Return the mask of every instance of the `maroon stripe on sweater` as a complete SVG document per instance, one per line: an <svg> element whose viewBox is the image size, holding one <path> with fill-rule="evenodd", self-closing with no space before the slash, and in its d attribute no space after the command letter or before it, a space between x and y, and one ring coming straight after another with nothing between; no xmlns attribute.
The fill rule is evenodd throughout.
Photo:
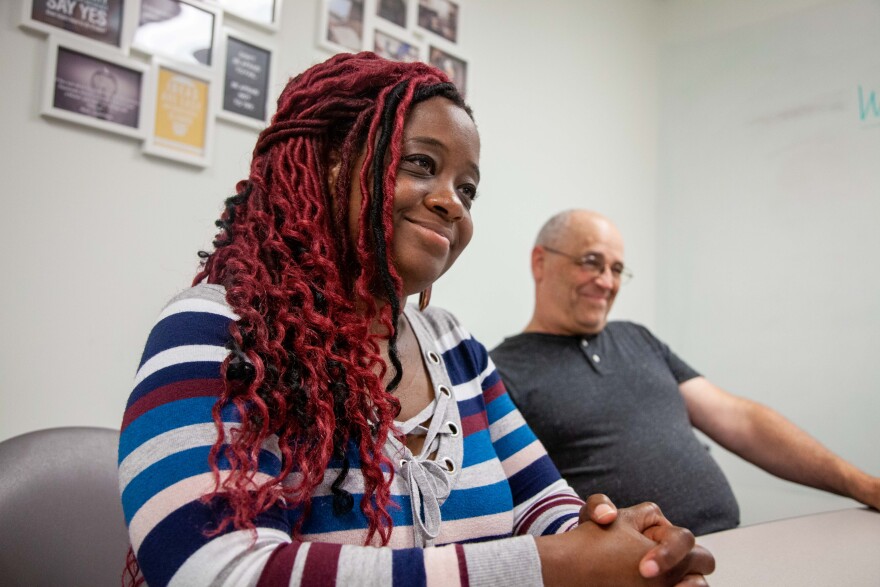
<svg viewBox="0 0 880 587"><path fill-rule="evenodd" d="M211 378L207 379L192 379L175 382L155 389L136 401L127 409L120 429L125 430L130 423L145 413L157 407L173 401L195 397L218 396L222 393L224 386L223 380L219 378Z"/></svg>
<svg viewBox="0 0 880 587"><path fill-rule="evenodd" d="M488 421L486 412L484 410L461 419L463 435L466 437L476 432L487 429L488 427Z"/></svg>
<svg viewBox="0 0 880 587"><path fill-rule="evenodd" d="M487 405L496 399L500 396L506 394L507 392L502 380L499 379L497 382L485 390L484 389L483 394L484 400Z"/></svg>
<svg viewBox="0 0 880 587"><path fill-rule="evenodd" d="M257 587L275 587L282 586L287 587L290 583L291 574L294 562L301 543L298 542L287 544L283 544L276 548L270 556L264 569L260 576Z"/></svg>
<svg viewBox="0 0 880 587"><path fill-rule="evenodd" d="M548 510L563 505L577 505L581 506L585 503L581 499L573 496L551 496L548 500L541 501L534 505L527 516L514 529L514 534L518 535L522 535L526 534L531 526L537 518Z"/></svg>
<svg viewBox="0 0 880 587"><path fill-rule="evenodd" d="M339 558L342 544L316 543L310 544L302 578L302 584L317 587L335 587Z"/></svg>
<svg viewBox="0 0 880 587"><path fill-rule="evenodd" d="M459 575L461 587L469 587L469 580L466 557L463 546L457 543L455 546L455 550L458 560Z"/></svg>

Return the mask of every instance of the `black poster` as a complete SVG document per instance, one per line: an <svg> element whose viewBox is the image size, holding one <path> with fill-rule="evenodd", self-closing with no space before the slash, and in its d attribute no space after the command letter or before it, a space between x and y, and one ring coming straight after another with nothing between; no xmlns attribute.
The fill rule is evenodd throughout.
<svg viewBox="0 0 880 587"><path fill-rule="evenodd" d="M121 34L123 10L123 0L33 0L31 14L32 20L75 33L93 40L119 47L121 42Z"/></svg>
<svg viewBox="0 0 880 587"><path fill-rule="evenodd" d="M258 121L265 121L270 59L271 55L269 51L241 41L230 36L228 40L226 58L223 109Z"/></svg>

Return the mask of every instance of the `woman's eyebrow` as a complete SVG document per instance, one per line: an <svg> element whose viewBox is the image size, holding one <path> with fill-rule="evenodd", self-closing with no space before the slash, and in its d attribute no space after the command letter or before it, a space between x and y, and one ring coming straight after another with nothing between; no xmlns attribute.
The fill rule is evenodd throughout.
<svg viewBox="0 0 880 587"><path fill-rule="evenodd" d="M420 143L446 149L446 145L441 141L433 137L429 136L414 136L416 137L411 137L406 140L407 143Z"/></svg>

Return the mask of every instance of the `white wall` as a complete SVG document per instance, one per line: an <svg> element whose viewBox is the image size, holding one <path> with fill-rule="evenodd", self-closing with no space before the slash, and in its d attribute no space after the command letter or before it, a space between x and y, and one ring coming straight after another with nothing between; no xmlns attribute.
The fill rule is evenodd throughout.
<svg viewBox="0 0 880 587"><path fill-rule="evenodd" d="M860 120L857 89L860 84L880 92L880 3L873 0L744 2L683 0L667 3L660 73L660 201L658 219L658 322L660 334L695 367L721 386L776 408L841 455L873 473L880 473L880 431L875 423L880 409L880 364L876 359L880 326L880 277L875 270L880 253L880 234L875 226L880 215L880 118L873 125ZM741 503L744 523L846 506L853 502L778 480L715 447L715 451Z"/></svg>
<svg viewBox="0 0 880 587"><path fill-rule="evenodd" d="M592 207L614 218L627 236L631 263L637 274L614 311L652 325L654 318L655 290L654 261L657 146L656 3L641 0L609 1L550 0L537 6L530 0L468 1L461 33L472 62L470 99L481 132L483 180L474 210L475 236L468 251L435 287L434 302L449 308L491 349L505 336L521 331L531 315L533 291L528 257L539 228L552 214L567 208Z"/></svg>
<svg viewBox="0 0 880 587"><path fill-rule="evenodd" d="M0 75L4 92L0 119L5 211L0 274L5 275L0 315L6 333L0 346L0 439L43 427L70 425L118 426L149 326L167 299L190 282L197 266L196 251L209 246L222 202L245 172L256 133L223 123L216 126L214 163L205 171L141 155L137 142L42 118L38 115L46 40L18 28L21 2L0 2ZM474 208L476 235L467 254L437 288L433 302L453 309L488 346L522 327L529 317L532 291L526 263L532 239L545 218L566 207L593 206L615 217L631 236L633 264L640 272L621 308L650 324L654 314L653 243L656 148L656 71L654 51L655 4L638 0L573 2L554 0L543 2L537 18L532 1L470 0L462 7L461 50L470 60L469 96L483 135L481 198ZM281 82L320 58L312 43L317 25L317 2L286 1L277 55Z"/></svg>

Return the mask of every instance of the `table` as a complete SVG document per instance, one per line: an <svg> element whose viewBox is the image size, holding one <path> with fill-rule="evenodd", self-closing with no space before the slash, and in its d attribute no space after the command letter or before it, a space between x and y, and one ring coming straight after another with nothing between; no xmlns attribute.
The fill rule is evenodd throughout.
<svg viewBox="0 0 880 587"><path fill-rule="evenodd" d="M880 512L866 508L852 508L758 524L698 537L697 542L710 550L716 558L716 571L706 578L712 587L772 586L817 587L821 586L880 587Z"/></svg>

